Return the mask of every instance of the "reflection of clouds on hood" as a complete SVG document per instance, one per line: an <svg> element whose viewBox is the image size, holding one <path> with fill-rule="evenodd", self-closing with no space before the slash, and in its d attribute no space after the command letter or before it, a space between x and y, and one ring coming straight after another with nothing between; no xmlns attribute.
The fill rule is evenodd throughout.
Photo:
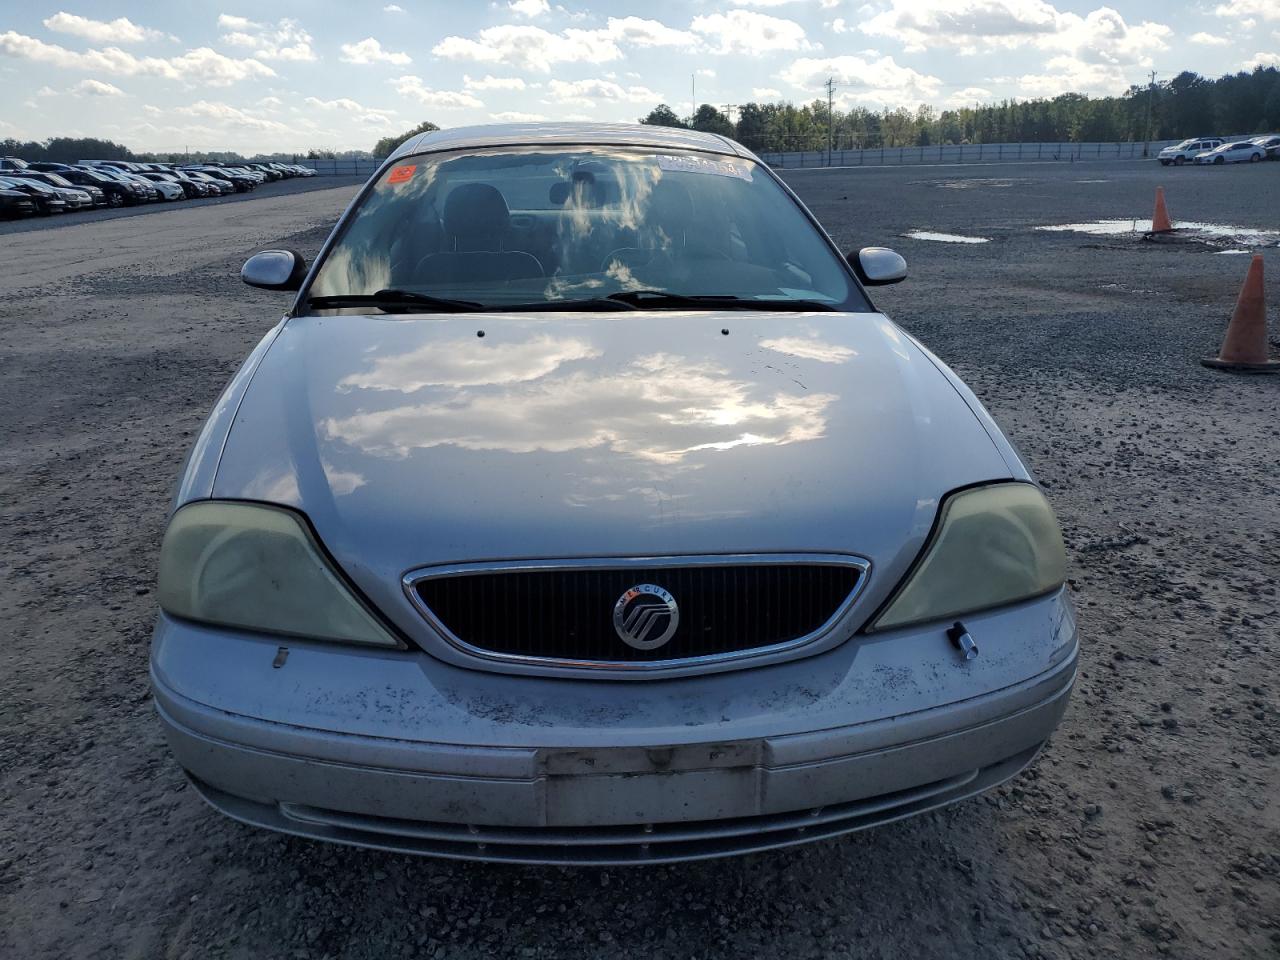
<svg viewBox="0 0 1280 960"><path fill-rule="evenodd" d="M856 351L846 346L830 344L814 339L801 337L779 337L760 341L760 346L776 352L804 359L836 364L845 362L857 355Z"/></svg>
<svg viewBox="0 0 1280 960"><path fill-rule="evenodd" d="M826 429L825 409L837 398L830 394L797 394L768 390L755 383L730 378L722 366L667 354L650 354L604 376L580 371L552 379L525 378L498 389L460 389L432 402L396 407L325 420L321 426L328 439L345 441L369 453L404 457L416 449L448 445L469 449L526 453L536 451L564 452L599 447L658 463L675 464L693 453L769 444L784 445L822 437Z"/></svg>
<svg viewBox="0 0 1280 960"><path fill-rule="evenodd" d="M583 339L540 334L522 342L512 343L481 341L474 337L427 344L411 352L375 357L369 370L349 375L340 381L339 387L395 391L410 393L429 386L463 387L506 384L537 379L553 372L564 363L598 357L601 352Z"/></svg>

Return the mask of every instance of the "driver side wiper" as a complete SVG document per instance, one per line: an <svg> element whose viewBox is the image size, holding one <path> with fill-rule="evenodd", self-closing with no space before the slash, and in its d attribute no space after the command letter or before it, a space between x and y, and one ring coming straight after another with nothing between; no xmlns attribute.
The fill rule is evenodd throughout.
<svg viewBox="0 0 1280 960"><path fill-rule="evenodd" d="M784 298L763 300L744 298L732 295L683 295L660 290L630 290L608 295L605 299L630 304L638 308L669 309L744 310L783 311L831 311L835 309L831 304L820 301Z"/></svg>
<svg viewBox="0 0 1280 960"><path fill-rule="evenodd" d="M347 294L309 297L306 302L308 306L319 309L326 309L369 306L389 312L417 311L422 312L472 312L494 308L475 301L451 299L401 289L384 289L372 294Z"/></svg>

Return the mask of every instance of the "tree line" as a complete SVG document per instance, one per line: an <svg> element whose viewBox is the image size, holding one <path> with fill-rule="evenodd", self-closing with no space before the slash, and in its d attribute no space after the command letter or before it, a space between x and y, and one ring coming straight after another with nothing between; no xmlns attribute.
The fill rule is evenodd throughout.
<svg viewBox="0 0 1280 960"><path fill-rule="evenodd" d="M1075 93L1022 101L1010 99L997 103L936 111L932 106L876 111L861 107L833 111L830 132L834 150L972 143L1029 142L1132 142L1216 135L1239 135L1280 130L1280 68L1260 67L1210 80L1188 70L1157 84L1132 86L1121 96L1093 98ZM646 124L693 129L725 135L758 152L826 150L828 143L828 108L825 99L799 106L787 102L742 104L731 113L710 104L701 104L691 118L681 118L664 103L639 120Z"/></svg>

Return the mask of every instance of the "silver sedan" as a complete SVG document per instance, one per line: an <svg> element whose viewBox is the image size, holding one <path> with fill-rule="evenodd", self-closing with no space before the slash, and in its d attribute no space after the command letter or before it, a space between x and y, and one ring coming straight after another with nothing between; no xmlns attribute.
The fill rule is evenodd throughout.
<svg viewBox="0 0 1280 960"><path fill-rule="evenodd" d="M287 249L260 252L241 271L252 286L295 292L291 305L234 376L194 444L180 480L162 550L151 670L156 703L175 756L212 807L249 824L330 841L440 856L545 863L648 863L736 854L820 839L917 814L988 790L1030 764L1063 715L1075 677L1078 645L1059 526L1039 486L972 392L936 356L873 307L866 288L904 279L906 263L883 247L842 254L784 183L742 146L709 134L644 126L516 125L431 132L406 143L362 189L311 266Z"/></svg>

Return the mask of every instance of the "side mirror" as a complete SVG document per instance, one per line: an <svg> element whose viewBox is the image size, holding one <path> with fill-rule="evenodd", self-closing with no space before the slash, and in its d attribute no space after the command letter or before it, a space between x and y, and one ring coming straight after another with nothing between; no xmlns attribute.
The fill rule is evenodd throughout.
<svg viewBox="0 0 1280 960"><path fill-rule="evenodd" d="M300 288L307 271L305 259L299 254L290 250L274 249L260 252L249 258L244 264L241 270L241 278L248 285L264 289L292 291Z"/></svg>
<svg viewBox="0 0 1280 960"><path fill-rule="evenodd" d="M891 249L882 247L866 247L848 254L846 258L863 284L870 286L888 285L900 282L907 277L907 263L903 257Z"/></svg>

